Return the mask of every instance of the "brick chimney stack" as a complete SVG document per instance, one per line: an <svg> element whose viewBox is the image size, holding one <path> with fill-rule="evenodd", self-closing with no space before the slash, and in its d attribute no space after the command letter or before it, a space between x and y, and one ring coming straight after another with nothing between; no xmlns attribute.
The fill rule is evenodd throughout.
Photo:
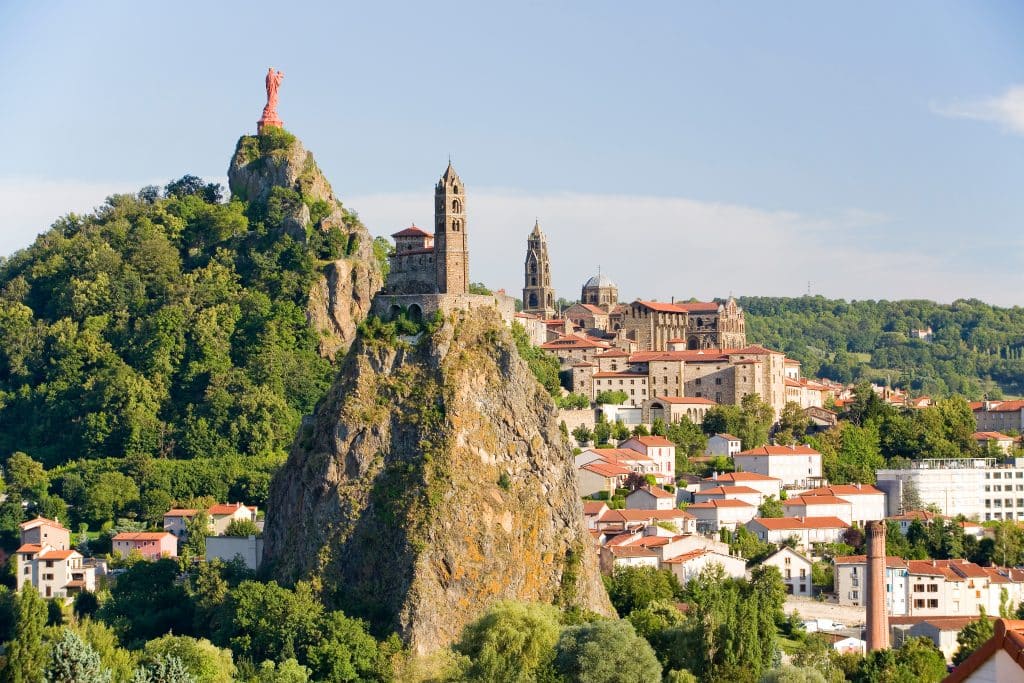
<svg viewBox="0 0 1024 683"><path fill-rule="evenodd" d="M867 648L869 652L889 648L889 631L886 600L886 526L884 521L869 521L866 526L867 542L866 611Z"/></svg>

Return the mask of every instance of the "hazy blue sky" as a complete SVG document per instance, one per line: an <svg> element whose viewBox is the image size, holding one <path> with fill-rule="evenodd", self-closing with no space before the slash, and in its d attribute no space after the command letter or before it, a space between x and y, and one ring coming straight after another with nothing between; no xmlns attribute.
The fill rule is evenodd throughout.
<svg viewBox="0 0 1024 683"><path fill-rule="evenodd" d="M183 2L0 3L0 255L25 246L58 215L95 206L108 194L192 173L221 180L238 135L253 131L264 101L263 75L271 64L285 72L279 114L313 152L339 195L379 235L431 221L431 190L450 153L469 190L471 277L497 287L520 288L525 239L536 216L548 235L558 294L573 297L598 264L620 285L623 298L742 294L799 295L807 291L848 298L975 297L1002 304L1024 304L1024 4L1018 2L788 3L511 3L501 9L493 2L333 3Z"/></svg>

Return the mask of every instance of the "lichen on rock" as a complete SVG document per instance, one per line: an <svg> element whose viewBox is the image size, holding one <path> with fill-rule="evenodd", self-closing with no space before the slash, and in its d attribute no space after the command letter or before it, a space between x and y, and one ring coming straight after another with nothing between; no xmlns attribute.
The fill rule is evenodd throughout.
<svg viewBox="0 0 1024 683"><path fill-rule="evenodd" d="M360 338L345 359L333 387L297 437L288 461L273 481L268 511L265 560L273 577L281 581L312 580L329 602L368 620L379 633L397 630L416 652L425 653L455 641L465 625L498 599L539 601L612 614L584 523L569 445L559 431L552 401L520 358L510 334L494 310L479 308L448 321L433 334L391 345Z"/></svg>

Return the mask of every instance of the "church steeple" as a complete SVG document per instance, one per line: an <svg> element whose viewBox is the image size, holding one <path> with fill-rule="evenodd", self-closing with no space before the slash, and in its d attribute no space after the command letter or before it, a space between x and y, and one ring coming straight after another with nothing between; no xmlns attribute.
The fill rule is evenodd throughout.
<svg viewBox="0 0 1024 683"><path fill-rule="evenodd" d="M537 221L528 238L526 257L524 268L523 311L547 319L554 317L555 292L551 285L550 265L548 255L546 239Z"/></svg>
<svg viewBox="0 0 1024 683"><path fill-rule="evenodd" d="M468 250L466 234L465 189L461 180L449 160L448 166L435 188L435 220L434 253L437 289L439 293L462 294L467 293L469 284L468 267Z"/></svg>

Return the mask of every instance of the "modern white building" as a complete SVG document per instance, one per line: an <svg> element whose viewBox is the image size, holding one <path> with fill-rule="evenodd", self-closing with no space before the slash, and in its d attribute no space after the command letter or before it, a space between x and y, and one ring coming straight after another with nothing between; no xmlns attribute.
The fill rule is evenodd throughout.
<svg viewBox="0 0 1024 683"><path fill-rule="evenodd" d="M707 501L688 505L687 510L696 520L696 530L700 533L706 533L717 532L722 529L734 530L738 526L744 525L757 515L757 507L741 500L719 499L713 499Z"/></svg>
<svg viewBox="0 0 1024 683"><path fill-rule="evenodd" d="M864 606L866 599L866 555L834 557L834 590L840 605L849 606ZM902 558L889 555L886 559L886 603L887 613L892 616L903 616L907 614L907 587L908 565Z"/></svg>
<svg viewBox="0 0 1024 683"><path fill-rule="evenodd" d="M874 486L858 483L854 484L836 485L821 487L804 491L798 495L805 496L829 495L837 497L850 503L852 522L864 527L867 521L881 520L887 518L886 496L884 492Z"/></svg>
<svg viewBox="0 0 1024 683"><path fill-rule="evenodd" d="M779 446L767 445L737 453L733 457L737 470L755 473L780 479L784 487L813 487L823 484L822 473L821 454L809 446L797 445Z"/></svg>
<svg viewBox="0 0 1024 683"><path fill-rule="evenodd" d="M961 515L980 521L1003 520L1024 520L1024 459L1017 459L1011 465L998 465L994 458L967 458L963 459L930 459L915 461L906 469L878 469L876 486L887 494L888 516L895 516L907 511L902 509L903 498L909 491L914 491L923 506L936 505L942 513L949 516Z"/></svg>

